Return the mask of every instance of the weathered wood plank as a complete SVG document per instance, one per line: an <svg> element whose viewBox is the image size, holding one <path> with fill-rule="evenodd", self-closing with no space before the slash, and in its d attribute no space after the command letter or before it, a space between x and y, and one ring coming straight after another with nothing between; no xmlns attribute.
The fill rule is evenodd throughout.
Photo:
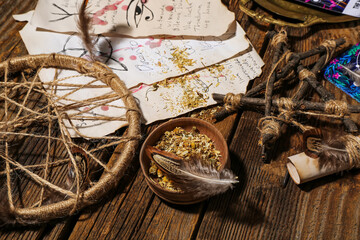
<svg viewBox="0 0 360 240"><path fill-rule="evenodd" d="M26 12L34 8L36 1L16 1L5 0L0 3L0 44L1 48L0 53L0 61L4 60L10 57L18 56L28 54L21 40L20 36L18 32L24 25L24 23L16 23L12 16L14 14ZM4 229L0 229L0 239L34 239L41 235L42 229L38 227L31 228Z"/></svg>
<svg viewBox="0 0 360 240"><path fill-rule="evenodd" d="M124 196L124 199L120 200L116 197L111 202L105 205L111 204L121 213L115 214L111 211L102 211L98 214L92 216L91 219L97 219L95 223L87 221L82 223L79 221L76 225L69 239L75 239L84 235L90 238L105 237L105 238L140 239L144 238L149 239L156 239L160 238L169 239L188 239L194 234L203 212L205 208L204 204L197 204L190 206L176 206L162 201L149 190L144 180L141 172L139 171L128 195ZM215 125L224 135L227 140L232 133L234 122L237 116L235 115L229 117L220 123ZM103 228L105 222L113 222L112 227L108 227ZM146 195L141 194L139 191L146 191ZM141 201L137 200L137 196L141 196ZM187 226L186 228L181 226Z"/></svg>
<svg viewBox="0 0 360 240"><path fill-rule="evenodd" d="M285 190L281 188L280 182L285 171L284 166L287 157L301 151L301 140L294 129L288 128L287 134L279 139L273 149L274 153L272 164L266 165L259 161L260 154L257 145L258 134L256 129L257 121L261 114L250 112L244 112L241 118L230 148L238 162L235 161L234 167L239 173L240 178L243 182L232 192L218 197L223 197L221 205L212 200L201 224L198 235L198 239L334 239L357 239L359 231L358 227L359 221L358 208L360 204L356 179L359 177L353 174L359 171L351 172L344 178L334 175L309 183L299 187L291 182ZM342 33L336 28L316 26L310 29L289 29L290 47L295 51L304 51L316 46L326 39L333 37L341 37ZM353 34L359 31L359 23L337 24L347 37L351 37L353 44L355 39ZM332 89L340 99L345 95L337 89ZM263 61L268 62L271 55L267 51ZM315 63L316 58L308 59L305 64ZM283 97L285 92L281 92Z"/></svg>
<svg viewBox="0 0 360 240"><path fill-rule="evenodd" d="M25 24L17 22L12 18L12 15L26 12L30 10L34 9L37 1L11 1L7 0L1 2L0 9L1 22L0 25L0 42L1 48L0 55L0 59L4 60L11 57L22 56L28 54L19 34L19 30L21 30ZM2 228L0 231L0 239L40 239L47 232L54 227L54 224L50 224L45 226L29 227L20 228L7 230ZM28 164L34 161L34 157L39 157L46 146L45 141L38 141L37 145L32 144L32 145L23 144L23 150L19 149L19 156L28 156L28 159L22 159ZM32 194L26 198L30 201L37 201L40 191L34 191L35 188L30 191L29 187L34 187L34 185L27 185L25 181L20 187L22 192ZM56 182L63 182L63 180L66 176L66 173L63 168L63 171L53 173L52 179ZM57 148L58 155L65 151L63 149ZM62 228L61 223L53 229ZM21 154L22 151L26 151L26 154ZM59 237L57 236L51 239Z"/></svg>
<svg viewBox="0 0 360 240"><path fill-rule="evenodd" d="M285 171L284 165L287 157L300 151L300 139L295 129L289 127L285 136L281 137L272 150L273 163L265 165L260 161L260 149L257 144L258 138L257 121L263 114L248 111L239 116L233 115L216 125L230 144L232 168L239 176L240 184L233 190L202 203L189 206L178 206L165 203L152 193L146 184L137 162L135 161L117 189L103 202L84 211L81 215L42 227L0 231L0 239L54 239L59 238L82 239L86 238L93 239L99 238L112 239L190 239L318 239L358 239L360 218L359 177L359 171L351 171L343 176L335 175L297 187L291 181L286 189L282 189L280 183ZM36 1L5 0L0 3L0 45L0 61L12 56L25 55L26 51L18 33L24 24L14 22L11 16L14 13L25 12L35 6ZM304 51L319 44L325 39L346 36L351 44L359 42L360 21L346 24L329 24L300 30L296 29L289 29L290 48L295 51ZM237 7L238 0L229 0L230 7L236 14L237 18L257 51L264 55L265 62L269 62L273 51L268 45L264 37L266 31L275 27L257 23L241 13ZM343 99L356 105L356 102L329 83L325 83L326 87L332 91L337 99ZM316 56L304 61L304 65L316 62ZM297 89L293 88L287 91L288 96ZM260 80L255 81L255 85L266 78L265 74ZM270 66L266 65L263 70L268 73ZM39 144L37 150L40 151L43 145ZM358 122L359 115L352 118ZM60 179L66 176L56 174ZM255 6L256 11L263 11ZM315 95L312 99L319 99Z"/></svg>
<svg viewBox="0 0 360 240"><path fill-rule="evenodd" d="M24 13L35 8L37 1L33 1L25 0L27 1L16 0L12 1L8 0L5 0L0 3L0 44L1 48L0 55L0 60L2 61L8 58L11 52L13 56L18 56L27 54L26 48L22 47L15 48L21 40L19 32L25 25L25 23L16 22L11 15L16 14Z"/></svg>
<svg viewBox="0 0 360 240"><path fill-rule="evenodd" d="M125 190L118 195L113 198L97 211L84 221L79 220L75 226L70 236L70 239L76 239L82 236L87 236L90 238L121 238L125 239L146 237L148 239L156 239L161 235L183 239L189 238L192 234L198 220L198 216L203 208L201 204L194 205L194 207L183 206L178 207L174 205L165 203L152 193L152 191L148 188L141 170L138 170L131 185L127 186ZM226 137L230 135L232 125L228 123L233 122L235 115L230 117L219 125L223 130L227 128L228 131L222 131ZM176 221L179 221L186 225L191 227L186 230L180 228ZM135 169L139 167L137 164L131 167ZM107 227L107 223L113 223Z"/></svg>

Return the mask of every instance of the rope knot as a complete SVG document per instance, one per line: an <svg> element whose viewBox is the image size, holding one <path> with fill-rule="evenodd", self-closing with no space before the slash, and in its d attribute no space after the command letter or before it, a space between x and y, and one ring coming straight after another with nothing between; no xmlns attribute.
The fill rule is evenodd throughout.
<svg viewBox="0 0 360 240"><path fill-rule="evenodd" d="M292 57L294 53L289 50L284 53L285 57L285 60L287 64L289 61Z"/></svg>
<svg viewBox="0 0 360 240"><path fill-rule="evenodd" d="M327 40L320 44L322 45L319 45L325 47L326 51L326 58L325 63L326 63L332 58L336 48L336 41L334 40Z"/></svg>
<svg viewBox="0 0 360 240"><path fill-rule="evenodd" d="M293 101L289 98L279 98L278 103L278 109L280 113L279 116L283 116L285 120L289 120L291 119L293 114L294 114L294 105Z"/></svg>
<svg viewBox="0 0 360 240"><path fill-rule="evenodd" d="M276 141L276 139L278 139L280 135L280 127L281 127L278 121L277 121L272 117L264 117L260 119L258 123L258 128L261 134L260 140L260 144L263 144L263 140L262 140L264 135L271 135L272 137L269 142L270 143L272 143Z"/></svg>
<svg viewBox="0 0 360 240"><path fill-rule="evenodd" d="M346 102L337 100L330 100L325 103L325 112L329 114L339 115L338 116L340 117L344 117L347 113L348 115L348 106Z"/></svg>
<svg viewBox="0 0 360 240"><path fill-rule="evenodd" d="M287 42L287 32L282 28L279 32L279 33L274 36L271 43L273 47L275 47L279 44L282 43L286 44Z"/></svg>
<svg viewBox="0 0 360 240"><path fill-rule="evenodd" d="M305 68L303 69L299 72L299 78L302 82L303 81L307 78L313 77L312 78L316 79L316 75L312 72Z"/></svg>
<svg viewBox="0 0 360 240"><path fill-rule="evenodd" d="M244 95L245 94L240 93L240 94L227 93L224 98L224 106L226 110L231 111L235 110L240 108L242 104L241 105L241 100Z"/></svg>

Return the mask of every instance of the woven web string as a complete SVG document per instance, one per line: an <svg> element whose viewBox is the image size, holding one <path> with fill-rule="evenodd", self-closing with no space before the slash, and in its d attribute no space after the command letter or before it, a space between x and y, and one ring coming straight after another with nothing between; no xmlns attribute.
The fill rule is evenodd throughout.
<svg viewBox="0 0 360 240"><path fill-rule="evenodd" d="M0 163L5 165L0 174L0 178L6 176L6 191L10 210L14 211L18 208L35 208L44 204L45 190L49 190L65 199L70 198L76 199L76 203L69 215L78 210L77 203L82 200L83 182L89 176L84 176L83 163L84 159L88 161L87 165L96 165L105 172L111 173L111 169L97 156L103 150L117 146L122 143L133 140L141 139L140 133L136 136L116 136L90 137L82 134L72 121L79 120L127 121L126 115L122 117L110 117L98 115L83 115L95 109L105 105L126 112L139 110L110 104L117 100L122 100L129 96L130 92L120 95L112 91L106 94L95 97L90 97L84 100L76 100L70 97L81 89L88 88L103 88L107 86L96 83L102 75L96 72L76 75L64 78L57 78L55 73L55 79L47 83L42 83L39 78L39 74L45 63L31 74L25 70L20 73L21 80L10 80L15 77L10 73L6 64L3 79L0 83L2 91L0 97L3 110L0 126L0 133L2 140L0 156ZM30 139L37 146L36 142L41 141L45 142L43 152L41 161L33 164L25 164L13 158L18 154L11 154L12 146L23 139ZM27 179L41 188L36 194L37 200L32 199L29 203L14 199L14 175L19 177ZM51 180L51 168L64 165L74 173L72 188L63 184L55 183ZM88 149L88 145L80 144L70 136L70 129L88 142L95 141L102 141L96 146ZM69 78L91 77L94 79L83 84L73 84L65 83ZM62 96L56 95L58 88L64 88L64 86L72 90ZM77 150L87 157L79 162L73 149ZM59 154L63 157L55 157L57 149L65 149L65 154ZM31 131L37 127L44 131ZM89 187L94 183L89 183ZM70 110L76 110L69 113Z"/></svg>

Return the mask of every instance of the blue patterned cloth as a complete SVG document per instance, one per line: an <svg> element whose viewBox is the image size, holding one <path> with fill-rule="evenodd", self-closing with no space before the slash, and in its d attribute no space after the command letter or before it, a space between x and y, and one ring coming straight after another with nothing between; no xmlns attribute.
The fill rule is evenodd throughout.
<svg viewBox="0 0 360 240"><path fill-rule="evenodd" d="M353 75L358 74L360 77L360 64L359 66L360 61L359 57L360 51L360 42L340 56L332 60L324 69L324 74L325 78L346 93L359 102L360 102L360 79L358 79Z"/></svg>

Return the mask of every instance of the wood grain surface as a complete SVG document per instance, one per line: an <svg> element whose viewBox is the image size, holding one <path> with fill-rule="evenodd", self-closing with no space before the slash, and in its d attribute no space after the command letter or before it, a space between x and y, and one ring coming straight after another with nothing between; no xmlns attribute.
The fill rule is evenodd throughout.
<svg viewBox="0 0 360 240"><path fill-rule="evenodd" d="M360 177L359 170L353 170L340 174L330 176L297 186L291 180L285 188L282 187L287 157L301 151L300 135L294 127L289 126L270 151L271 160L270 164L265 164L260 160L261 150L258 145L259 133L257 126L258 121L264 114L260 111L241 111L214 125L224 134L229 146L232 170L239 176L240 183L232 190L203 202L187 206L179 206L162 201L149 189L141 172L137 156L118 186L101 202L84 210L76 215L41 226L0 229L0 239L177 239L360 239ZM317 46L327 39L346 37L347 47L360 41L360 21L346 23L324 24L302 29L288 28L289 49L298 52L305 51ZM26 24L13 21L12 15L26 12L35 8L36 1L26 0L0 0L0 61L6 60L11 57L25 55L27 52L18 32ZM270 63L273 55L273 50L265 36L268 30L280 30L278 26L258 23L241 13L237 7L239 0L222 1L228 5L230 10L235 12L236 18L246 32L249 39L266 64L263 69L264 75L250 83L251 88L266 79L271 67ZM337 99L353 104L359 104L329 83L324 81L326 88L332 92ZM277 96L291 96L296 90L297 84L283 84L281 90L276 91ZM316 63L317 56L304 60L303 64L307 66ZM272 14L254 4L251 9L266 14ZM320 126L330 123L311 118L311 122ZM22 147L21 151L36 147L37 151L41 151L41 145ZM319 101L319 97L314 93L310 93L310 100ZM360 119L357 114L350 117L357 123ZM154 124L146 129L147 134L157 126ZM57 177L62 178L64 173L59 172Z"/></svg>

